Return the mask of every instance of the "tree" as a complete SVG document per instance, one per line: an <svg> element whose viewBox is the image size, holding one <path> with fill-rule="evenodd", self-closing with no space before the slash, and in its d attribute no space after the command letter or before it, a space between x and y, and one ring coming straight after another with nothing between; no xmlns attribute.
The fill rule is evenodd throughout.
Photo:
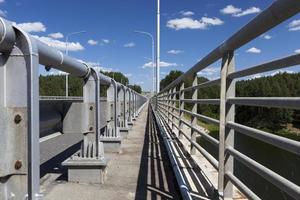
<svg viewBox="0 0 300 200"><path fill-rule="evenodd" d="M172 82L177 79L177 78L183 74L183 72L176 70L172 70L165 78L160 81L160 89L162 90Z"/></svg>
<svg viewBox="0 0 300 200"><path fill-rule="evenodd" d="M105 72L101 71L101 73L109 77L114 79L115 81L124 84L122 85L127 85L129 84L129 80L123 73L119 72Z"/></svg>
<svg viewBox="0 0 300 200"><path fill-rule="evenodd" d="M142 93L142 89L141 86L135 84L133 85L128 85L128 87L140 94Z"/></svg>

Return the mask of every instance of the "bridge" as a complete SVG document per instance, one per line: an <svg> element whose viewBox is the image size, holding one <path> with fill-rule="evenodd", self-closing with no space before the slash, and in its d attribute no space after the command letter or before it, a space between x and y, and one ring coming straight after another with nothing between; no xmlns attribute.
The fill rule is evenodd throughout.
<svg viewBox="0 0 300 200"><path fill-rule="evenodd" d="M146 97L102 74L87 64L68 56L36 39L8 20L0 18L0 152L0 199L28 199L32 200L45 199L300 199L299 159L300 151L300 142L238 123L235 119L236 106L249 106L300 110L300 97L242 97L236 95L236 81L248 76L298 65L300 64L300 54L290 55L236 71L234 51L300 12L300 2L296 0L278 0L208 54L190 69L154 96ZM54 68L83 79L83 97L44 97L39 95L39 65L49 68ZM292 171L287 174L272 168L273 159L266 162L250 153L257 148L258 143L274 148L279 152L286 152L291 159ZM197 74L217 61L221 61L220 79L199 83ZM220 98L214 99L201 99L198 95L201 90L218 85ZM213 118L197 111L204 105L216 105L219 109L218 117ZM218 127L218 136L214 137L210 132L199 124L199 120ZM242 146L241 139L254 141L252 145ZM107 87L105 96L100 95L101 86ZM186 80L192 80L192 86L186 86ZM266 152L256 152L261 155Z"/></svg>

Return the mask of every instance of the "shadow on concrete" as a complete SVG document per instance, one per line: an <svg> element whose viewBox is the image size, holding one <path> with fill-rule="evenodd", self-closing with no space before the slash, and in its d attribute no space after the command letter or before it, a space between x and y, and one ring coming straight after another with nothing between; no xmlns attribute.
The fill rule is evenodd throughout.
<svg viewBox="0 0 300 200"><path fill-rule="evenodd" d="M168 157L163 144L162 138L158 136L156 124L152 120L153 116L152 115L151 108L148 108L148 113L145 131L145 136L138 178L138 182L136 190L136 200L147 199L155 200L158 199L180 199L175 177L172 170Z"/></svg>
<svg viewBox="0 0 300 200"><path fill-rule="evenodd" d="M184 147L176 135L171 129L170 127L164 119L163 122L169 133L171 133L170 136L174 142L173 141L174 146L174 150L178 152L177 162L180 163L178 159L180 158L182 162L181 171L187 185L189 189L191 195L193 199L210 199L215 200L219 199L218 191L212 186L212 184L204 174L203 170L201 169L191 156L190 154Z"/></svg>
<svg viewBox="0 0 300 200"><path fill-rule="evenodd" d="M60 180L67 180L67 169L61 165L61 163L72 155L79 150L81 145L81 141L71 146L55 156L49 160L40 165L40 177L42 177L49 173L54 173L61 174L61 176L57 179Z"/></svg>

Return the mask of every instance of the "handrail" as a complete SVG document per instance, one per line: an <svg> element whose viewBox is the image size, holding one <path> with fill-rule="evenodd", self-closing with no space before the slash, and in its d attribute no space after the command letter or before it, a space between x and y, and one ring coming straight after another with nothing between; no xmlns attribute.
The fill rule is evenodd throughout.
<svg viewBox="0 0 300 200"><path fill-rule="evenodd" d="M130 98L123 100L128 102L132 111L129 116L136 119L140 104L146 102L147 98L96 70L87 64L65 55L60 51L36 39L16 25L0 17L0 54L1 60L0 81L0 108L1 112L0 123L1 146L0 151L0 178L5 180L1 186L1 198L7 199L12 193L16 199L24 199L35 200L39 198L40 188L39 182L40 174L40 127L48 129L56 129L57 123L62 124L60 130L64 133L82 133L83 140L80 151L76 153L62 164L68 167L76 165L78 169L86 168L87 164L92 170L106 164L105 154L103 148L103 140L99 138L103 129L100 125L101 119L100 115L105 114L100 107L100 85L113 85L113 93L108 90L107 95L113 103L109 102L113 115L110 121L106 121L106 129L110 132L105 139L121 140L119 126L119 105L118 90L129 91ZM40 65L61 70L84 80L83 89L83 97L39 97L39 69ZM40 114L52 114L47 118L40 118ZM52 100L57 101L46 106L45 105ZM16 185L14 180L19 180ZM18 166L14 167L16 161Z"/></svg>
<svg viewBox="0 0 300 200"><path fill-rule="evenodd" d="M300 12L300 1L288 0L278 0L238 31L212 51L195 65L163 89L154 97L152 102L166 125L168 125L170 130L175 132L179 140L184 136L189 144L188 148L192 156L196 150L211 163L214 168L218 170L218 184L217 184L219 195L224 199L231 199L233 192L233 185L240 189L248 198L259 199L260 195L246 184L235 174L234 159L237 159L240 163L249 168L270 183L293 198L298 199L300 194L299 186L266 166L253 159L248 157L245 152L241 152L238 148L235 148L235 137L241 135L255 139L262 143L271 145L295 156L299 156L299 152L300 142L241 124L235 122L236 115L235 106L248 106L300 110L300 97L261 97L257 96L253 97L246 97L236 96L236 82L238 78L242 78L259 73L263 73L294 66L300 64L300 54L290 55L246 68L235 72L235 67L234 56L235 50L251 41L272 28ZM197 73L221 59L220 78L202 83L198 83L198 78ZM197 127L198 120L214 125L219 126L219 141ZM213 118L202 113L198 113L203 104L208 105L219 106L218 117ZM218 161L203 147L197 141L196 135L213 144L211 147L218 151ZM220 94L218 98L214 97L197 97L203 89L218 85L215 89L219 90ZM192 85L184 85L187 79L193 79Z"/></svg>

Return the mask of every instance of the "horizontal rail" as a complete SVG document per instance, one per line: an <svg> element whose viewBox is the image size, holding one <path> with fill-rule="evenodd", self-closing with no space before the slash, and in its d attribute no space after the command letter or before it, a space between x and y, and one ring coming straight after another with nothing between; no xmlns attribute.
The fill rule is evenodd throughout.
<svg viewBox="0 0 300 200"><path fill-rule="evenodd" d="M226 150L235 158L238 160L250 169L252 170L264 178L277 187L281 190L282 190L296 199L298 199L300 195L300 187L288 180L269 169L255 161L231 147L228 147Z"/></svg>
<svg viewBox="0 0 300 200"><path fill-rule="evenodd" d="M243 183L235 176L230 172L226 172L225 175L239 190L243 192L244 195L248 198L252 200L260 200L260 198L253 192Z"/></svg>
<svg viewBox="0 0 300 200"><path fill-rule="evenodd" d="M181 89L181 92L194 90L195 89L199 89L208 87L220 84L220 79L215 79L217 80L213 80L202 83L195 86L191 86L183 89L182 91Z"/></svg>
<svg viewBox="0 0 300 200"><path fill-rule="evenodd" d="M191 115L195 117L208 123L215 124L215 125L219 125L220 120L219 122L219 120L208 117L207 116L196 113L194 113L190 111L184 109L182 110L181 111Z"/></svg>
<svg viewBox="0 0 300 200"><path fill-rule="evenodd" d="M259 140L277 147L295 154L300 155L300 142L290 139L279 136L263 131L254 128L248 127L237 123L231 122L227 122L227 127L231 128L238 132Z"/></svg>
<svg viewBox="0 0 300 200"><path fill-rule="evenodd" d="M237 97L235 98L229 98L227 99L227 103L231 103L231 104L252 106L271 107L283 108L292 109L300 109L300 98L298 97Z"/></svg>
<svg viewBox="0 0 300 200"><path fill-rule="evenodd" d="M179 100L186 103L190 103L203 104L219 105L220 103L220 99L195 99L197 100L189 99L181 99L183 100Z"/></svg>
<svg viewBox="0 0 300 200"><path fill-rule="evenodd" d="M69 97L65 96L40 96L39 99L42 100L61 100L76 101L82 101L83 99L83 97L79 96L67 96Z"/></svg>
<svg viewBox="0 0 300 200"><path fill-rule="evenodd" d="M293 66L300 64L300 54L296 54L294 55L293 55L275 60L265 63L258 65L242 70L231 73L228 76L228 78L232 79L239 78L247 76L256 74L270 71Z"/></svg>
<svg viewBox="0 0 300 200"><path fill-rule="evenodd" d="M198 144L190 139L188 135L186 133L182 132L183 136L196 147L197 150L210 162L215 169L218 169L218 162L214 157ZM183 121L183 122L187 124L187 122Z"/></svg>
<svg viewBox="0 0 300 200"><path fill-rule="evenodd" d="M192 127L190 123L184 120L181 120L186 126L194 130L204 138L212 144L217 147L218 147L219 143L220 142L211 136L207 134L195 127ZM162 108L163 109L169 114L176 118L178 120L180 120L180 118L175 115L167 110L168 109Z"/></svg>

